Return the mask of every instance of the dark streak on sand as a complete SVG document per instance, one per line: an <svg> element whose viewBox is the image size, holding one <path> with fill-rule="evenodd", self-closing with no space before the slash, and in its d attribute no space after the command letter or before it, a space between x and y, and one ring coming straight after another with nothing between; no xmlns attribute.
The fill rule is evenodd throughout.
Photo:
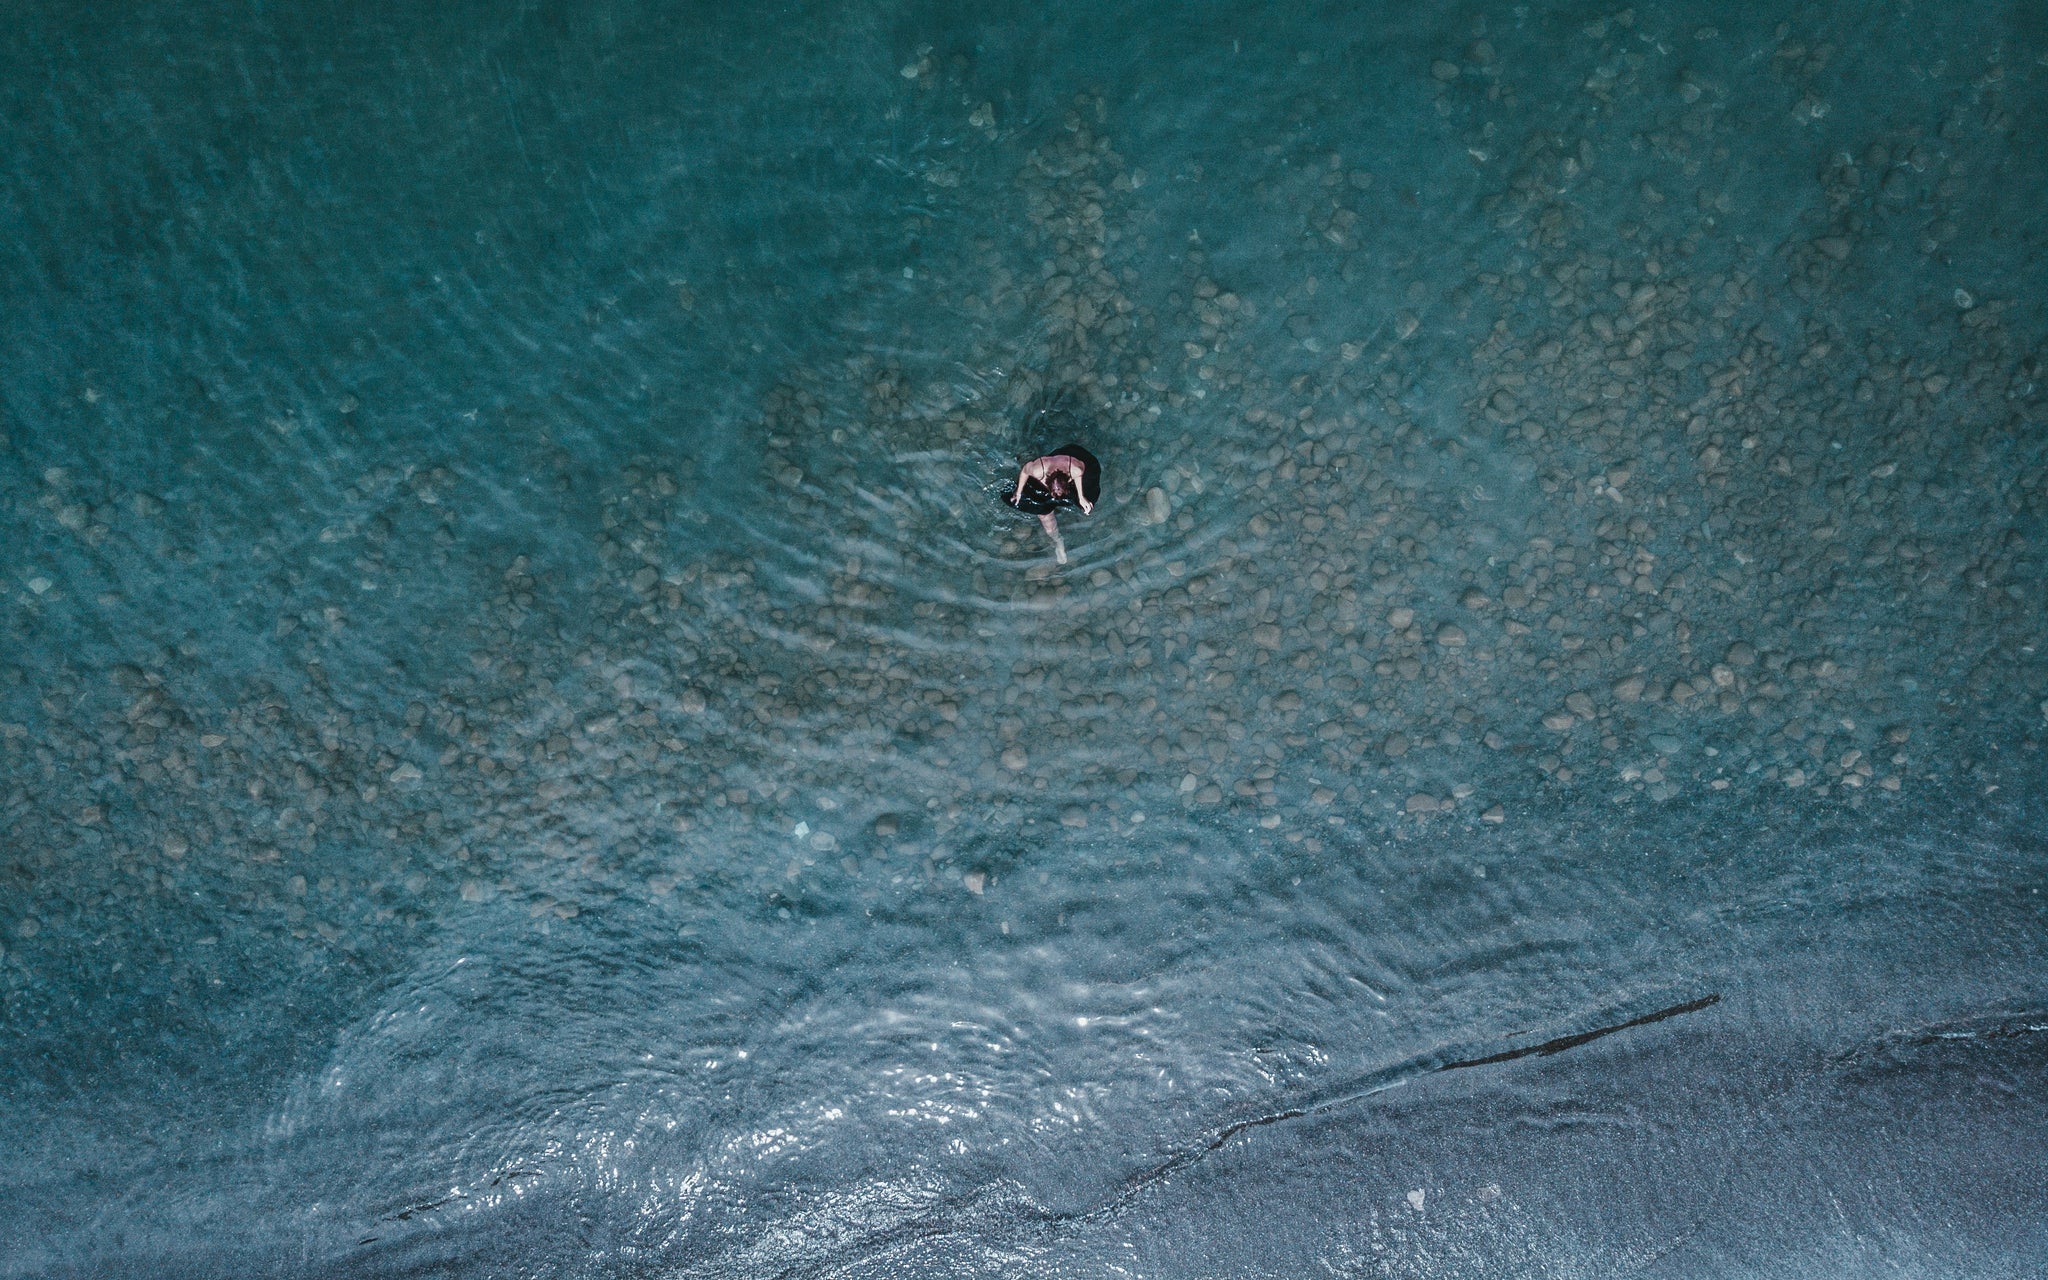
<svg viewBox="0 0 2048 1280"><path fill-rule="evenodd" d="M1722 1000L1718 992L1621 1022L1549 1040L1543 1043L1476 1058L1458 1060L1415 1069L1397 1069L1368 1077L1338 1096L1304 1106L1235 1122L1218 1131L1199 1148L1190 1148L1132 1178L1118 1204L1138 1190L1159 1181L1203 1158L1246 1130L1331 1111L1400 1086L1421 1075L1494 1065L1532 1056L1547 1056L1571 1050L1610 1035L1709 1008Z"/></svg>
<svg viewBox="0 0 2048 1280"><path fill-rule="evenodd" d="M1528 1056L1547 1056L1575 1048L1611 1034L1702 1010L1720 1002L1721 996L1716 993L1619 1023L1590 1031L1557 1038L1540 1044L1473 1059L1456 1061L1438 1066L1436 1071L1448 1071L1497 1064Z"/></svg>

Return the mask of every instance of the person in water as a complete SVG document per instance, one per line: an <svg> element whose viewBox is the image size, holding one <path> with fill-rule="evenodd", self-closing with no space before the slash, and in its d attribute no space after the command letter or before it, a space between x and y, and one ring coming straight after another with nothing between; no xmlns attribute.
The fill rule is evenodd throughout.
<svg viewBox="0 0 2048 1280"><path fill-rule="evenodd" d="M1083 513L1091 513L1100 495L1101 466L1092 453L1078 444L1067 444L1050 454L1028 461L1020 468L1014 492L1005 500L1021 512L1035 515L1053 544L1057 562L1067 564L1066 552L1054 512L1061 506L1078 506Z"/></svg>

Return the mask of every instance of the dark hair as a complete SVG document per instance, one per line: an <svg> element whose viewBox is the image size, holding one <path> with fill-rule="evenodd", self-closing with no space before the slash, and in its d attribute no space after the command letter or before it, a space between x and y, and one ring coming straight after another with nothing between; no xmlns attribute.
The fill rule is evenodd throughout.
<svg viewBox="0 0 2048 1280"><path fill-rule="evenodd" d="M1039 480L1034 478L1026 482L1022 496L1013 505L1021 512L1032 515L1042 515L1063 506L1079 506L1075 496L1068 492L1057 497ZM1070 442L1044 456L1066 455L1077 459L1083 463L1081 486L1082 493L1091 506L1099 500L1101 488L1101 467L1095 456L1088 449Z"/></svg>

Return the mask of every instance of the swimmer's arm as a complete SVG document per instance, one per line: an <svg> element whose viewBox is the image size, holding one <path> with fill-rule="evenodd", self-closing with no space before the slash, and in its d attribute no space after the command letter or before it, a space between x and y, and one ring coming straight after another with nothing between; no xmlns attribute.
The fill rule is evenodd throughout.
<svg viewBox="0 0 2048 1280"><path fill-rule="evenodd" d="M1074 486L1074 496L1084 514L1092 512L1092 505L1086 496L1084 484L1085 476L1085 464L1078 459L1063 458L1063 470L1071 476Z"/></svg>
<svg viewBox="0 0 2048 1280"><path fill-rule="evenodd" d="M1021 500L1028 482L1034 479L1043 482L1048 470L1044 459L1036 459L1024 465L1020 470L1015 491L1011 499L1011 505L1017 505Z"/></svg>

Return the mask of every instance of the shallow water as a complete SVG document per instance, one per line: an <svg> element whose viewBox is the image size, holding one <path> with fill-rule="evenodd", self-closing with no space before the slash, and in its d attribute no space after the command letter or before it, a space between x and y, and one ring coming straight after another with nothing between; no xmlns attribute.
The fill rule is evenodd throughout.
<svg viewBox="0 0 2048 1280"><path fill-rule="evenodd" d="M115 23L75 6L25 16L0 56L7 134L0 257L11 335L0 356L0 1114L17 1152L0 1177L0 1275L2017 1275L2048 1253L2048 909L2043 902L2044 581L2048 19L2030 6L1589 7L805 6L759 12L480 3L379 19L345 6L196 4ZM1086 420L1107 481L1097 513L1062 520L1070 564L997 500L1053 406Z"/></svg>

